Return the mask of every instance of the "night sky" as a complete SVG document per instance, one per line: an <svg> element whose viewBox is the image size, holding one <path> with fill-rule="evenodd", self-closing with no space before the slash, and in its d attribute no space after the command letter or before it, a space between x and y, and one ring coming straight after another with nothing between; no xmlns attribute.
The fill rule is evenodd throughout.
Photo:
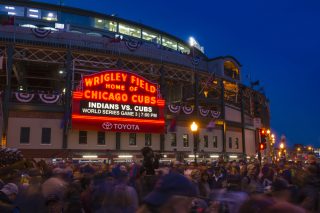
<svg viewBox="0 0 320 213"><path fill-rule="evenodd" d="M252 81L260 80L260 85L264 88L266 95L270 100L271 116L271 129L276 135L278 141L283 133L286 137L289 145L300 143L320 147L320 94L320 65L320 0L304 0L252 0L242 1L234 0L222 1L204 0L200 1L164 0L160 1L140 0L133 1L127 0L63 0L64 5L82 8L120 17L150 26L178 37L187 41L189 36L193 36L205 49L205 54L210 58L229 55L234 56L242 65L242 82L248 86L249 79L245 76L250 76ZM42 0L42 2L59 3L59 0Z"/></svg>

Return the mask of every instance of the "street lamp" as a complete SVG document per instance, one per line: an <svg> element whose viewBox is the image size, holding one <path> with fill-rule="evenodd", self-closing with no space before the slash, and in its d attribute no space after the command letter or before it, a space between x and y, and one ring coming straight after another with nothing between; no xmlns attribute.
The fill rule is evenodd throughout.
<svg viewBox="0 0 320 213"><path fill-rule="evenodd" d="M284 149L284 143L280 143L280 149Z"/></svg>
<svg viewBox="0 0 320 213"><path fill-rule="evenodd" d="M197 163L197 155L198 139L198 134L197 136L198 128L198 124L197 126L196 122L193 121L190 127L191 130L193 134L194 150L194 161L196 165Z"/></svg>
<svg viewBox="0 0 320 213"><path fill-rule="evenodd" d="M284 155L285 157L286 155L285 143L283 142L281 142L279 146L280 150L279 152L282 154L278 156Z"/></svg>

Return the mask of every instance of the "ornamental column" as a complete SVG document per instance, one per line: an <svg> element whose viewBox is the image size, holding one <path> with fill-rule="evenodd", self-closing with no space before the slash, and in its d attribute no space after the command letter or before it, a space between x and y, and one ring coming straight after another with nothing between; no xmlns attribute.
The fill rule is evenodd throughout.
<svg viewBox="0 0 320 213"><path fill-rule="evenodd" d="M66 90L64 100L65 105L64 106L64 119L63 138L63 142L62 147L63 149L67 149L68 147L67 140L68 142L68 130L70 125L71 119L71 108L72 88L72 73L73 75L72 64L73 62L72 53L70 49L69 48L66 54L65 70L66 72Z"/></svg>
<svg viewBox="0 0 320 213"><path fill-rule="evenodd" d="M9 104L12 91L11 86L11 82L13 67L13 61L14 49L14 45L12 44L8 44L6 47L6 54L7 58L6 65L6 70L7 74L6 85L4 93L3 108L3 121L2 138L2 142L1 146L4 147L6 147L7 143L7 132L8 128L9 108Z"/></svg>
<svg viewBox="0 0 320 213"><path fill-rule="evenodd" d="M244 87L242 86L239 87L240 91L240 96L241 112L241 121L242 137L242 141L243 155L244 161L246 158L246 154L245 133L245 115L244 117L245 109L245 105L243 95L244 91L243 93Z"/></svg>
<svg viewBox="0 0 320 213"><path fill-rule="evenodd" d="M225 159L226 156L226 128L225 111L225 103L224 96L225 90L224 85L224 81L222 78L220 81L221 95L220 99L221 113L221 119L223 119L223 124L222 141L222 154Z"/></svg>
<svg viewBox="0 0 320 213"><path fill-rule="evenodd" d="M160 74L160 92L162 96L162 97L164 100L167 94L167 89L166 91L167 85L165 79L165 71L162 65L159 70ZM164 152L166 144L165 141L165 135L166 134L162 133L160 135L160 152ZM165 116L167 113L167 107L165 106L164 111ZM165 127L166 128L167 128L166 124Z"/></svg>

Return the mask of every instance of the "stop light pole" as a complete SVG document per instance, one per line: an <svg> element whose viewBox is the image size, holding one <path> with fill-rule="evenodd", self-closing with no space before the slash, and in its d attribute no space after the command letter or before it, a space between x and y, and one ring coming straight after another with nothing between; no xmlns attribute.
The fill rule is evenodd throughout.
<svg viewBox="0 0 320 213"><path fill-rule="evenodd" d="M258 158L261 165L261 161L262 157L261 155L263 150L264 151L267 147L267 139L268 135L266 130L264 129L260 129L259 132L259 147Z"/></svg>

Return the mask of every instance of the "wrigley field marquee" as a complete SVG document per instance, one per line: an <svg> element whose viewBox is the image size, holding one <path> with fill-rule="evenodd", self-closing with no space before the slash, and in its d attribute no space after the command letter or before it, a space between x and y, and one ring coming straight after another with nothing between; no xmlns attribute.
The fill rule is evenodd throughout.
<svg viewBox="0 0 320 213"><path fill-rule="evenodd" d="M163 109L166 102L160 96L158 85L151 82L142 77L130 72L119 70L116 71L112 70L98 73L92 75L84 76L81 83L82 88L73 92L72 127L78 129L87 129L107 131L149 132L160 133L164 131L164 114Z"/></svg>

